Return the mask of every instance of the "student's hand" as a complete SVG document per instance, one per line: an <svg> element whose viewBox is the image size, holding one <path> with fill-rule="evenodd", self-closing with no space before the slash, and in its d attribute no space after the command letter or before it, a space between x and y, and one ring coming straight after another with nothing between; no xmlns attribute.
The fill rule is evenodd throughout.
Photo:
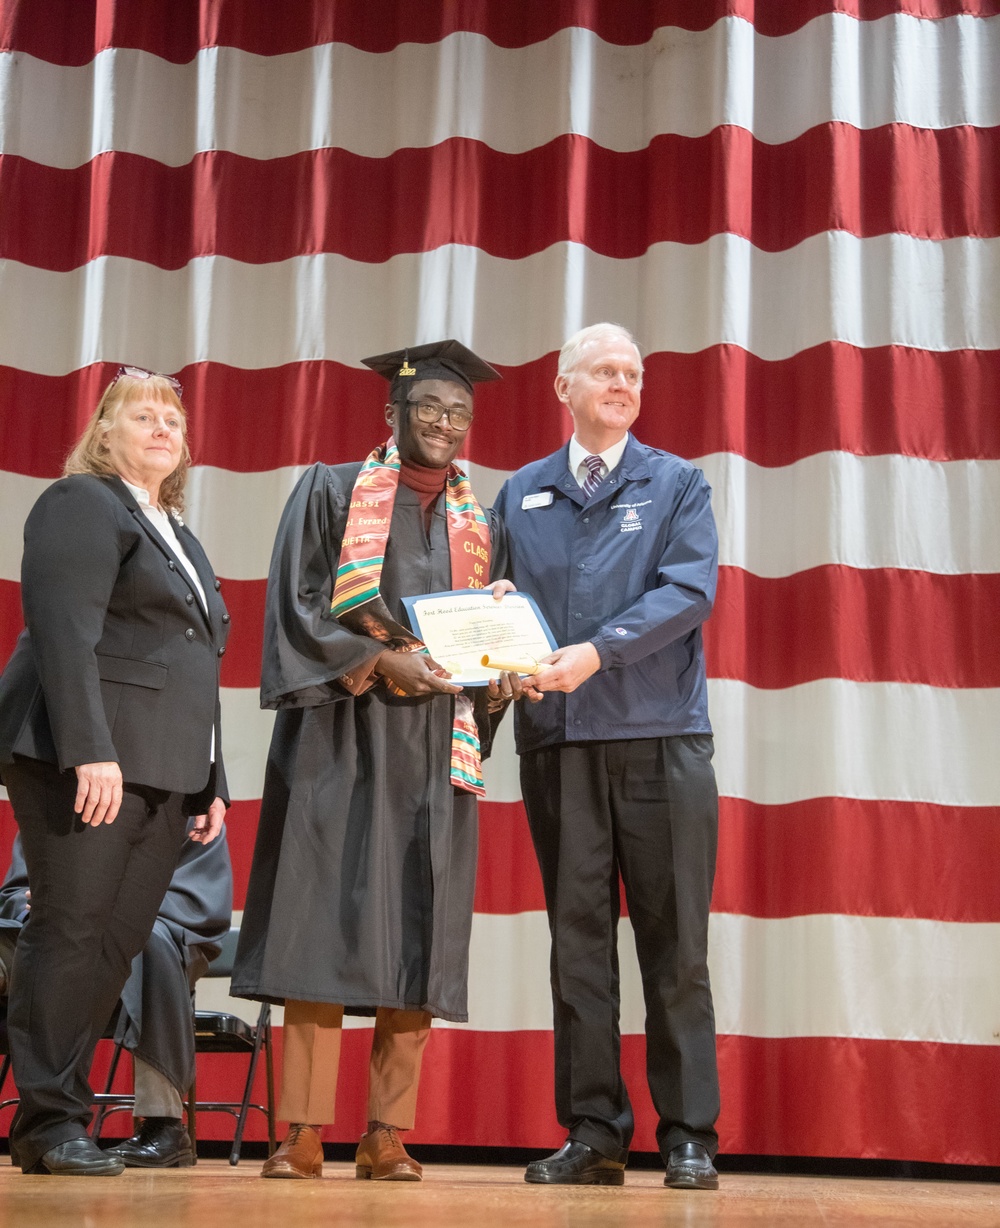
<svg viewBox="0 0 1000 1228"><path fill-rule="evenodd" d="M497 711L508 702L526 698L533 703L541 700L543 696L534 689L531 678L522 679L516 672L501 672L499 679L489 681L487 691L490 712Z"/></svg>
<svg viewBox="0 0 1000 1228"><path fill-rule="evenodd" d="M406 695L411 697L439 693L455 694L461 692L462 688L446 680L452 676L428 655L421 652L398 651L386 650L378 658L374 667L376 673L386 678Z"/></svg>

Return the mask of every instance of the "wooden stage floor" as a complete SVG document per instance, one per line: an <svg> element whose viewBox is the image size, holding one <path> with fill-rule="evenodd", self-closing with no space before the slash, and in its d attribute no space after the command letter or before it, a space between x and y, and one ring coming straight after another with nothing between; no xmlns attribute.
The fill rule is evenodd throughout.
<svg viewBox="0 0 1000 1228"><path fill-rule="evenodd" d="M627 1172L624 1189L528 1186L521 1168L435 1165L426 1167L424 1183L375 1183L355 1180L353 1164L326 1163L323 1179L312 1181L265 1181L259 1178L259 1161L243 1161L235 1170L224 1160L202 1160L194 1169L151 1172L128 1170L118 1178L27 1177L5 1165L0 1166L0 1228L216 1228L490 1228L744 1228L854 1228L858 1225L898 1226L902 1228L1000 1225L1000 1185L965 1183L723 1174L719 1192L685 1192L664 1189L661 1174L651 1171Z"/></svg>

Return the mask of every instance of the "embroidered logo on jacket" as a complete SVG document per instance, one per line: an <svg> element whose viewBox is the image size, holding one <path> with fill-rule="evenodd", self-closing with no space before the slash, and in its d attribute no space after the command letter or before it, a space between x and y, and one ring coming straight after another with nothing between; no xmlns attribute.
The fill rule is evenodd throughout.
<svg viewBox="0 0 1000 1228"><path fill-rule="evenodd" d="M626 510L620 526L620 532L629 532L642 530L643 526L639 514L634 507Z"/></svg>

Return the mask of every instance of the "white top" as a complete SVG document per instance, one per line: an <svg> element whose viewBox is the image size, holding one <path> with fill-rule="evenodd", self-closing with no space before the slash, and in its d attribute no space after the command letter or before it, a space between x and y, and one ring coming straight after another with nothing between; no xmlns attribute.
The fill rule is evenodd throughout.
<svg viewBox="0 0 1000 1228"><path fill-rule="evenodd" d="M590 474L585 462L585 457L592 454L583 447L574 434L569 442L568 465L570 472L581 488ZM601 476L606 476L615 469L622 457L628 441L628 431L625 436L618 442L603 452L595 454L601 456L604 466Z"/></svg>
<svg viewBox="0 0 1000 1228"><path fill-rule="evenodd" d="M122 478L125 485L159 534L174 552L196 589L202 608L207 615L208 610L206 594L200 579L174 528L171 515L159 507L151 504L148 492L145 488L136 486ZM213 727L210 751L210 761L215 761L215 731Z"/></svg>
<svg viewBox="0 0 1000 1228"><path fill-rule="evenodd" d="M147 490L122 479L128 489L158 532L175 553L195 587L203 609L207 613L208 608L206 594L196 570L187 555L174 528L171 515L158 506L151 505Z"/></svg>

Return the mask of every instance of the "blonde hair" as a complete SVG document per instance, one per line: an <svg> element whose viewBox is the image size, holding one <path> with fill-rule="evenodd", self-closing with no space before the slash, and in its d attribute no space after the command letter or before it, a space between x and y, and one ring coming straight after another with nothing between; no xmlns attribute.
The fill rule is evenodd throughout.
<svg viewBox="0 0 1000 1228"><path fill-rule="evenodd" d="M186 435L186 412L176 390L164 376L154 375L143 378L120 375L107 387L76 445L65 460L63 476L82 473L100 476L116 475L116 471L110 457L106 437L123 406L133 401L148 397L176 407L182 423L182 450L178 467L160 484L159 503L170 511L183 512L184 490L191 461Z"/></svg>
<svg viewBox="0 0 1000 1228"><path fill-rule="evenodd" d="M561 377L569 376L574 372L581 361L584 349L592 342L599 340L624 340L635 348L639 366L640 388L643 371L643 363L638 344L632 334L625 327L609 322L601 322L581 329L568 338L559 352L557 375Z"/></svg>

